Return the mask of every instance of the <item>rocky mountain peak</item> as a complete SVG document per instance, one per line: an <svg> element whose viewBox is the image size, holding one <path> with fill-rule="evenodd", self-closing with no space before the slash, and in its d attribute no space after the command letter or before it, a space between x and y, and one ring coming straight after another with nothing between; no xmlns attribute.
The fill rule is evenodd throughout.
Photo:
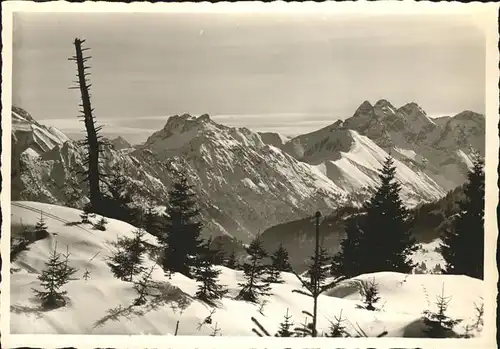
<svg viewBox="0 0 500 349"><path fill-rule="evenodd" d="M364 101L357 109L353 115L354 116L368 113L372 111L373 109L373 108L372 104L368 101Z"/></svg>
<svg viewBox="0 0 500 349"><path fill-rule="evenodd" d="M410 102L399 108L398 111L408 115L415 113L417 113L426 115L425 111L416 103L414 102Z"/></svg>
<svg viewBox="0 0 500 349"><path fill-rule="evenodd" d="M119 136L111 140L110 141L110 142L114 148L114 149L119 150L129 148L130 148L133 146L128 142L123 137Z"/></svg>
<svg viewBox="0 0 500 349"><path fill-rule="evenodd" d="M475 120L484 119L484 115L468 110L466 110L454 116L453 119L457 120L461 120L465 121L470 120Z"/></svg>
<svg viewBox="0 0 500 349"><path fill-rule="evenodd" d="M375 103L374 108L380 109L387 108L394 109L393 105L388 101L384 99L380 99Z"/></svg>

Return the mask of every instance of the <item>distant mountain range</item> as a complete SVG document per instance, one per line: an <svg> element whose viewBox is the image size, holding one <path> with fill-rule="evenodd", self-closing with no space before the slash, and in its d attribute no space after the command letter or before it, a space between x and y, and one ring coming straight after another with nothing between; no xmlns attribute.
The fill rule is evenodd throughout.
<svg viewBox="0 0 500 349"><path fill-rule="evenodd" d="M190 115L174 116L167 119L164 128L152 134L144 144L132 147L123 139L110 140L105 148L104 171L110 171L113 165L119 165L131 188L135 190L137 200L150 200L160 206L165 205L173 176L169 169L173 167L185 172L195 187L202 211L206 234L223 235L247 242L251 236L273 226L308 217L318 209L328 216L345 206L359 206L377 186L378 170L389 153L394 157L397 168L397 178L403 183L403 197L407 205L413 207L419 203L439 200L449 191L464 183L471 160L472 148L484 155L485 127L484 116L470 111L465 111L453 117L430 119L416 103L410 103L398 109L382 99L373 105L368 102L362 103L352 117L339 121L317 131L290 139L275 133L254 132L246 128L233 128L216 123L207 114L196 117ZM41 125L23 109L14 106L12 113L12 200L27 200L63 204L67 201L67 188L78 184L75 169L82 169L82 150L61 131Z"/></svg>

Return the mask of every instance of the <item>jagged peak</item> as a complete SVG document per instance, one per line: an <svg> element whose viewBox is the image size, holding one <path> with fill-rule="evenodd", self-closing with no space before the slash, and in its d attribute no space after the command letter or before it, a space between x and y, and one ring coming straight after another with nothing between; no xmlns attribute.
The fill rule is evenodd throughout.
<svg viewBox="0 0 500 349"><path fill-rule="evenodd" d="M367 100L365 100L358 108L357 110L372 109L373 107L371 103Z"/></svg>
<svg viewBox="0 0 500 349"><path fill-rule="evenodd" d="M197 120L201 122L210 121L211 121L210 115L205 113L200 116L199 116Z"/></svg>
<svg viewBox="0 0 500 349"><path fill-rule="evenodd" d="M398 111L401 111L407 114L411 113L413 111L418 111L423 114L426 115L427 115L425 111L420 107L420 105L415 102L409 102L398 109Z"/></svg>
<svg viewBox="0 0 500 349"><path fill-rule="evenodd" d="M388 101L385 99L380 99L375 103L374 108L378 108L389 107L394 108L392 104Z"/></svg>

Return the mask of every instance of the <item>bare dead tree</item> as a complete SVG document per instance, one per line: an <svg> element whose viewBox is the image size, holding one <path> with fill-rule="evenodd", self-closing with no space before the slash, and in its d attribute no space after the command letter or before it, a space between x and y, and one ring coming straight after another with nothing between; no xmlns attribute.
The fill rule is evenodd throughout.
<svg viewBox="0 0 500 349"><path fill-rule="evenodd" d="M102 137L98 134L102 126L95 126L95 117L93 114L94 109L92 108L90 98L91 95L89 91L91 84L88 79L90 66L85 64L92 56L84 56L84 52L90 48L82 48L82 44L86 41L75 37L74 43L75 49L75 55L67 59L77 62L77 76L78 80L74 82L78 85L70 87L70 89L79 89L81 94L81 114L79 116L85 124L86 132L86 138L82 141L82 145L86 146L87 150L87 155L84 161L84 165L88 165L88 169L83 173L84 177L83 180L88 182L90 202L93 210L100 213L102 199L100 185L101 175L99 167L99 156L102 151Z"/></svg>

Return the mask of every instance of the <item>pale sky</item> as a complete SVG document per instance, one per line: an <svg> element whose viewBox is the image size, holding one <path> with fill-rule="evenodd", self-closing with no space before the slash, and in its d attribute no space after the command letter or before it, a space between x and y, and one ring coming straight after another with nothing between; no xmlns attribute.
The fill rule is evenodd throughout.
<svg viewBox="0 0 500 349"><path fill-rule="evenodd" d="M244 126L257 131L276 131L290 136L309 132L350 116L365 99L374 103L379 99L387 99L397 107L412 101L417 102L431 117L454 114L467 109L485 113L485 41L483 33L469 18L453 16L349 16L310 14L156 14L25 13L14 15L13 103L25 109L40 122L58 127L73 137L79 138L83 135L82 124L77 122L79 91L67 89L75 78L75 63L66 59L74 54L73 39L78 36L88 41L84 44L91 49L92 102L98 122L105 125L103 132L110 136L120 135L134 143L142 142L153 132L163 127L169 115L188 113L198 115L208 112L216 121L233 126Z"/></svg>

